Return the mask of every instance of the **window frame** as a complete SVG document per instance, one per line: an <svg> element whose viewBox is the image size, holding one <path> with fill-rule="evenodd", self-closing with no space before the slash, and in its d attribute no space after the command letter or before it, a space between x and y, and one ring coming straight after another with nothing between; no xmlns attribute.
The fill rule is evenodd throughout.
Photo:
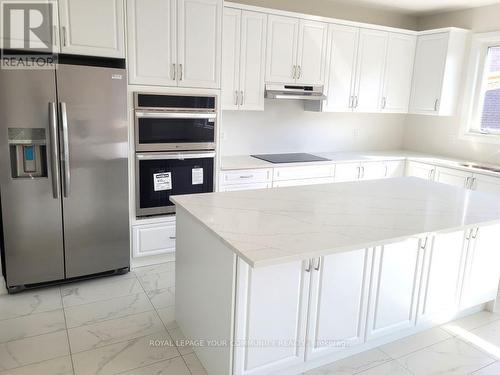
<svg viewBox="0 0 500 375"><path fill-rule="evenodd" d="M494 32L480 33L473 35L471 42L470 56L469 61L469 70L467 76L467 83L465 87L464 104L464 111L461 134L462 138L468 139L473 138L478 141L489 143L500 143L500 131L481 131L480 126L480 122L482 115L481 109L484 101L484 96L485 92L483 91L484 77L486 70L485 64L489 47L500 46L500 31Z"/></svg>

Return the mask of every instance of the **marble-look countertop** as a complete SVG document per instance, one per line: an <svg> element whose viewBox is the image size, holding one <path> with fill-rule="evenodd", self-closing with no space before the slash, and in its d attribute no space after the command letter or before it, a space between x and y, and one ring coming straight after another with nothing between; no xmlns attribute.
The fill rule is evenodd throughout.
<svg viewBox="0 0 500 375"><path fill-rule="evenodd" d="M398 160L409 160L468 171L474 173L479 173L499 177L500 173L477 168L461 166L460 163L470 162L469 161L441 156L421 153L405 150L391 150L389 151L346 152L321 152L317 153L313 152L311 154L329 159L328 161L293 163L285 163L275 164L252 157L249 155L225 156L221 157L221 170L233 170L286 167L307 166L341 163ZM478 162L478 164L499 168L500 166Z"/></svg>
<svg viewBox="0 0 500 375"><path fill-rule="evenodd" d="M420 236L482 224L500 222L500 200L496 196L411 177L289 187L269 189L175 196L170 199L184 209L210 230L251 266L256 267L312 258L333 253L370 247L415 236Z"/></svg>

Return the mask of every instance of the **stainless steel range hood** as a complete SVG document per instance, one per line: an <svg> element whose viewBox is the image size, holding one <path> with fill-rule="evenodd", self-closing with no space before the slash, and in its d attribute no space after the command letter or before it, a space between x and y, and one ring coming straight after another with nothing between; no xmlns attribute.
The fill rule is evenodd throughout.
<svg viewBox="0 0 500 375"><path fill-rule="evenodd" d="M269 99L282 99L295 100L318 101L322 101L326 99L326 97L323 91L324 90L323 86L314 86L292 85L266 84L265 91L265 97Z"/></svg>

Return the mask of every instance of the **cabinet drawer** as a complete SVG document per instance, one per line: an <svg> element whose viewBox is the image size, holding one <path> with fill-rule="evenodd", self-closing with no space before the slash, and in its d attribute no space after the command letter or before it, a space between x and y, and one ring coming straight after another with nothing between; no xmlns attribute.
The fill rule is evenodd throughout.
<svg viewBox="0 0 500 375"><path fill-rule="evenodd" d="M275 168L274 171L273 180L276 181L294 180L314 178L319 178L334 177L335 173L335 165L330 165L309 166L301 167L289 167Z"/></svg>
<svg viewBox="0 0 500 375"><path fill-rule="evenodd" d="M135 225L132 227L133 247L133 257L139 257L170 253L175 251L175 238L176 234L175 219L171 221L155 224L139 225Z"/></svg>
<svg viewBox="0 0 500 375"><path fill-rule="evenodd" d="M225 171L221 172L220 180L220 184L223 185L254 183L271 182L272 174L272 169L254 169L252 170L247 170Z"/></svg>
<svg viewBox="0 0 500 375"><path fill-rule="evenodd" d="M220 192L235 191L247 190L262 189L270 188L271 187L271 183L253 183L249 184L242 184L226 185L222 185L219 190Z"/></svg>
<svg viewBox="0 0 500 375"><path fill-rule="evenodd" d="M323 184L334 183L334 177L325 177L321 178L316 178L304 179L294 180L278 181L274 181L273 183L273 187L299 186L304 185L310 185Z"/></svg>

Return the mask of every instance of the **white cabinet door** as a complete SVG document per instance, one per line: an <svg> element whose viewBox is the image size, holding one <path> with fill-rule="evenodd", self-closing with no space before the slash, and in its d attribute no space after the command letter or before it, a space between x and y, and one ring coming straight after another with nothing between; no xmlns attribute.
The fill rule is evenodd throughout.
<svg viewBox="0 0 500 375"><path fill-rule="evenodd" d="M367 328L367 339L373 339L399 331L410 328L416 324L417 305L422 258L420 248L420 243L418 239L411 238L404 241L375 248L374 262L369 307L369 312Z"/></svg>
<svg viewBox="0 0 500 375"><path fill-rule="evenodd" d="M354 82L355 68L358 47L359 29L354 27L337 25L330 25L331 38L330 36L331 47L330 60L328 65L327 98L325 105L325 111L332 111L345 112L352 111L352 94Z"/></svg>
<svg viewBox="0 0 500 375"><path fill-rule="evenodd" d="M299 186L310 185L326 184L335 182L335 179L332 177L327 177L325 178L318 178L300 179L294 180L274 181L273 183L273 187Z"/></svg>
<svg viewBox="0 0 500 375"><path fill-rule="evenodd" d="M273 169L268 169L262 168L264 169L242 170L221 171L220 176L220 185L242 184L255 183L263 183L272 182Z"/></svg>
<svg viewBox="0 0 500 375"><path fill-rule="evenodd" d="M88 55L121 58L125 58L124 35L124 5L123 0L59 0L59 7L61 26L61 52L70 54Z"/></svg>
<svg viewBox="0 0 500 375"><path fill-rule="evenodd" d="M498 234L500 231L500 225L493 225L485 226L473 229L469 235L470 239L467 255L465 276L461 300L461 309L466 308L490 301L496 299L498 288L500 272L500 254L498 240Z"/></svg>
<svg viewBox="0 0 500 375"><path fill-rule="evenodd" d="M225 185L221 185L219 189L220 192L234 191L251 190L262 189L271 188L271 183L248 183L250 184L245 184Z"/></svg>
<svg viewBox="0 0 500 375"><path fill-rule="evenodd" d="M297 82L310 85L324 85L325 81L325 71L327 51L328 29L328 24L320 22L300 20L298 45L297 66Z"/></svg>
<svg viewBox="0 0 500 375"><path fill-rule="evenodd" d="M387 168L387 173L386 177L390 178L393 177L403 177L405 174L405 160L395 160L393 161L388 161L386 162Z"/></svg>
<svg viewBox="0 0 500 375"><path fill-rule="evenodd" d="M146 1L136 0L127 0L127 15L129 84L176 86L176 47L176 0L150 0Z"/></svg>
<svg viewBox="0 0 500 375"><path fill-rule="evenodd" d="M465 234L463 230L454 232L439 234L433 237L429 237L426 244L422 290L420 297L418 321L419 323L445 320L457 310L459 294L459 287L462 280L462 262L464 253L466 246Z"/></svg>
<svg viewBox="0 0 500 375"><path fill-rule="evenodd" d="M478 174L474 174L474 177L472 187L473 190L484 192L500 195L500 178L492 177L484 175Z"/></svg>
<svg viewBox="0 0 500 375"><path fill-rule="evenodd" d="M179 86L186 87L211 88L220 88L220 76L222 33L221 27L222 21L222 0L178 0L178 78Z"/></svg>
<svg viewBox="0 0 500 375"><path fill-rule="evenodd" d="M163 254L175 252L176 231L175 218L165 222L155 224L135 225L132 226L132 238L133 258Z"/></svg>
<svg viewBox="0 0 500 375"><path fill-rule="evenodd" d="M472 174L468 172L453 169L449 168L437 167L436 170L436 176L435 181L438 182L458 187L468 188L469 179L472 177Z"/></svg>
<svg viewBox="0 0 500 375"><path fill-rule="evenodd" d="M404 113L408 112L411 91L415 51L416 45L416 37L412 35L390 33L389 36L383 88L382 93L382 110L385 112L400 113Z"/></svg>
<svg viewBox="0 0 500 375"><path fill-rule="evenodd" d="M448 44L448 32L418 36L417 43L413 81L412 95L410 109L411 113L417 113L430 114L439 112L439 101L441 97L443 78L446 60Z"/></svg>
<svg viewBox="0 0 500 375"><path fill-rule="evenodd" d="M240 38L242 10L224 7L223 23L222 52L221 105L223 110L235 110L239 108L240 53L241 40Z"/></svg>
<svg viewBox="0 0 500 375"><path fill-rule="evenodd" d="M311 270L306 271L307 262L298 261L282 264L257 268L250 268L244 261L238 260L238 275L236 308L235 337L237 341L256 343L247 347L241 346L235 348L235 374L271 374L283 368L304 362L305 350L304 346L307 320L307 313L310 277ZM278 343L287 343L282 346Z"/></svg>
<svg viewBox="0 0 500 375"><path fill-rule="evenodd" d="M365 162L361 164L361 172L360 179L364 180L381 179L387 177L388 168L385 162Z"/></svg>
<svg viewBox="0 0 500 375"><path fill-rule="evenodd" d="M297 46L299 26L299 19L280 16L270 15L268 17L267 41L266 82L285 83L295 83L296 68Z"/></svg>
<svg viewBox="0 0 500 375"><path fill-rule="evenodd" d="M433 181L435 176L436 167L432 165L412 161L408 161L406 168L406 176L422 178L423 179Z"/></svg>
<svg viewBox="0 0 500 375"><path fill-rule="evenodd" d="M336 164L335 169L335 182L340 182L355 181L359 179L361 175L361 168L359 163L339 163L341 164Z"/></svg>
<svg viewBox="0 0 500 375"><path fill-rule="evenodd" d="M348 252L322 257L320 264L315 264L312 272L308 327L308 343L306 354L307 360L344 349L340 344L345 344L348 348L364 342L370 274L373 249Z"/></svg>
<svg viewBox="0 0 500 375"><path fill-rule="evenodd" d="M388 36L388 32L373 30L361 29L359 39L355 89L354 110L362 112L379 112L381 108L381 95L383 82Z"/></svg>
<svg viewBox="0 0 500 375"><path fill-rule="evenodd" d="M265 51L267 23L267 15L257 12L243 11L241 23L241 44L240 77L239 81L240 91L240 109L245 110L264 110L264 95L265 73Z"/></svg>

